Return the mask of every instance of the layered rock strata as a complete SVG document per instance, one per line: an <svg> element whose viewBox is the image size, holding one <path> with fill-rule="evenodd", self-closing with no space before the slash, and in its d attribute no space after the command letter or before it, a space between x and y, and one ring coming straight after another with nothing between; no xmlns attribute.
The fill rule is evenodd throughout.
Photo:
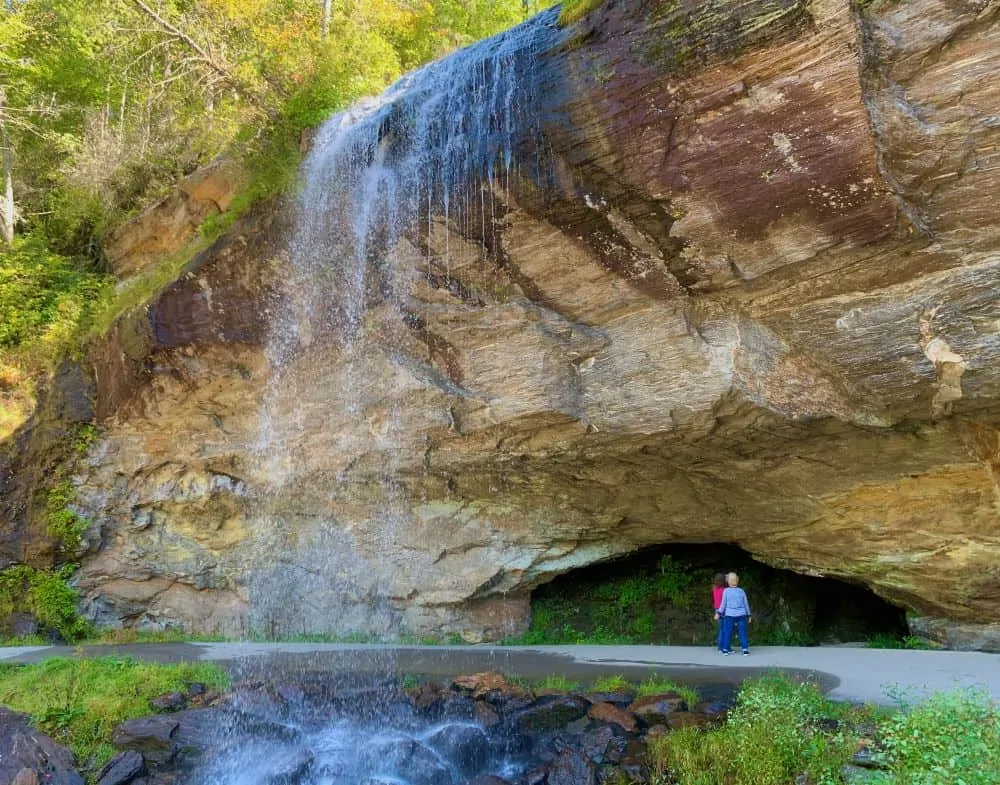
<svg viewBox="0 0 1000 785"><path fill-rule="evenodd" d="M93 521L80 579L88 614L102 624L228 633L460 633L470 640L493 639L525 628L532 588L570 569L663 543L733 543L776 566L858 582L926 619L929 631L960 623L978 648L998 648L1000 581L1000 364L1000 222L1000 21L1000 4L983 0L675 2L609 1L576 26L550 29L538 57L537 115L554 176L546 185L520 180L490 190L492 209L461 225L434 216L376 264L362 329L348 347L320 329L284 367L276 387L268 352L269 328L291 304L286 290L287 230L264 217L243 223L131 324L129 350L111 340L93 367L102 433L78 471L79 509ZM392 302L378 295L389 278L396 288Z"/></svg>

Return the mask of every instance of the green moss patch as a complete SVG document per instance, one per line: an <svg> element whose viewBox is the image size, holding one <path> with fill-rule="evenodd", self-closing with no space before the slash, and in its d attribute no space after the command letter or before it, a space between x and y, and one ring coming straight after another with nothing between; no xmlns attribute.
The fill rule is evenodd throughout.
<svg viewBox="0 0 1000 785"><path fill-rule="evenodd" d="M604 0L563 0L558 18L558 23L562 26L568 26L574 24L582 19L592 11L597 9L603 4Z"/></svg>

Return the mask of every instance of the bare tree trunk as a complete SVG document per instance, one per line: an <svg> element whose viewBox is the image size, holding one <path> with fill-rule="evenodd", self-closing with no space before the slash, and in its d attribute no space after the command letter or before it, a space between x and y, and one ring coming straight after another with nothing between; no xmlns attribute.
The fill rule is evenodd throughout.
<svg viewBox="0 0 1000 785"><path fill-rule="evenodd" d="M14 205L12 172L13 164L13 152L9 138L5 111L6 93L0 86L0 149L0 158L2 156L4 189L3 197L0 201L0 235L9 248L13 245L14 229Z"/></svg>
<svg viewBox="0 0 1000 785"><path fill-rule="evenodd" d="M323 0L323 10L321 34L323 39L328 38L331 19L331 12L332 0Z"/></svg>

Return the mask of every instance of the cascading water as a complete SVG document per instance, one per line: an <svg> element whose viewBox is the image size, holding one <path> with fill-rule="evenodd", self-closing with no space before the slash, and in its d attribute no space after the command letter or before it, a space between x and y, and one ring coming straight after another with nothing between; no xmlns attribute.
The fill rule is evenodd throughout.
<svg viewBox="0 0 1000 785"><path fill-rule="evenodd" d="M399 263L399 243L408 237L419 248L437 219L487 246L495 215L497 189L507 191L515 178L538 182L544 173L540 126L529 110L536 98L532 71L538 45L555 22L555 12L546 12L514 29L407 75L383 94L333 117L319 131L302 169L303 182L291 248L290 274L285 287L284 313L272 325L269 355L275 377L270 391L276 396L283 394L284 370L299 352L319 340L337 340L347 356L361 354L367 313L385 304L403 321L407 321L406 297L413 276L448 267L450 254L422 250L423 264ZM262 432L262 448L280 450L282 429L290 425L275 419L269 409ZM343 381L349 388L359 380L350 373ZM360 362L348 368L361 374Z"/></svg>
<svg viewBox="0 0 1000 785"><path fill-rule="evenodd" d="M404 474L421 468L399 465L400 455L421 452L399 447L424 437L404 419L396 402L428 378L455 396L466 393L412 351L420 320L407 306L410 291L422 275L450 286L451 236L466 238L487 259L500 206L497 198L521 183L535 187L550 176L540 124L529 108L537 105L536 58L556 31L554 8L507 32L431 64L407 76L384 93L332 118L320 129L302 169L302 181L285 280L272 311L268 354L272 373L262 410L257 452L270 488L262 512L280 524L268 529L293 531L295 526L284 522L294 479L327 490L332 522L363 495L369 509L378 509L386 539L407 524L410 511ZM301 629L350 632L357 620L337 598L336 580L354 561L348 529L357 523L314 527L317 542L296 541L302 552L327 554L323 563L295 565L295 575L280 567L255 577L249 589L252 628L287 632L288 605L295 604ZM399 621L385 603L389 588L374 584L359 592L355 580L351 606L370 605L362 627L392 636ZM370 465L362 484L351 479L352 470ZM305 393L303 387L324 389L325 402ZM280 554L285 544L275 540L273 551ZM423 569L401 563L398 570Z"/></svg>
<svg viewBox="0 0 1000 785"><path fill-rule="evenodd" d="M352 484L351 468L371 454L379 455L378 490L363 490L380 498L387 536L406 524L409 507L396 456L398 444L409 437L408 426L387 390L372 387L387 363L414 374L408 334L417 327L407 305L410 288L420 276L431 276L448 287L451 259L448 237L453 233L469 240L487 257L498 212L497 195L509 192L516 181L536 184L547 177L540 124L529 110L535 101L535 55L556 26L554 9L502 35L440 60L402 79L385 93L332 118L320 129L304 165L287 275L272 312L268 352L272 375L262 410L258 452L272 487L271 514L281 522L283 504L297 492L290 480L315 474L311 461L316 451L344 456L339 472L325 478L333 518L362 491ZM430 724L398 702L399 691L374 691L321 718L299 714L290 719L274 708L266 710L284 730L265 741L236 724L229 749L200 774L197 782L254 784L273 781L311 783L459 783L476 774L516 771L505 737L487 734L470 716L447 717ZM280 564L251 587L252 624L281 631L281 620L293 615L324 616L343 632L352 622L337 604L336 576L352 557L348 542L338 551L336 525L317 529L330 539L312 551L343 558L345 564L317 563L314 569L285 570ZM301 407L302 385L326 384L329 393L324 411ZM386 611L378 586L368 598L372 617ZM361 419L370 425L361 440L353 427ZM312 599L288 614L293 597ZM317 357L332 358L333 369L315 366ZM323 627L314 619L303 619L307 630ZM275 558L280 561L282 543L274 542ZM285 732L296 738L293 745L280 739ZM295 750L308 749L308 761Z"/></svg>

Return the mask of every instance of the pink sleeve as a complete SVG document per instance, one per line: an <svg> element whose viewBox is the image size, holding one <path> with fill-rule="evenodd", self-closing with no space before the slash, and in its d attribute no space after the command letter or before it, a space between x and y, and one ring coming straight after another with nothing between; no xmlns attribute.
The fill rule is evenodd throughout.
<svg viewBox="0 0 1000 785"><path fill-rule="evenodd" d="M713 609L718 609L720 606L724 589L723 587L719 587L713 586Z"/></svg>

